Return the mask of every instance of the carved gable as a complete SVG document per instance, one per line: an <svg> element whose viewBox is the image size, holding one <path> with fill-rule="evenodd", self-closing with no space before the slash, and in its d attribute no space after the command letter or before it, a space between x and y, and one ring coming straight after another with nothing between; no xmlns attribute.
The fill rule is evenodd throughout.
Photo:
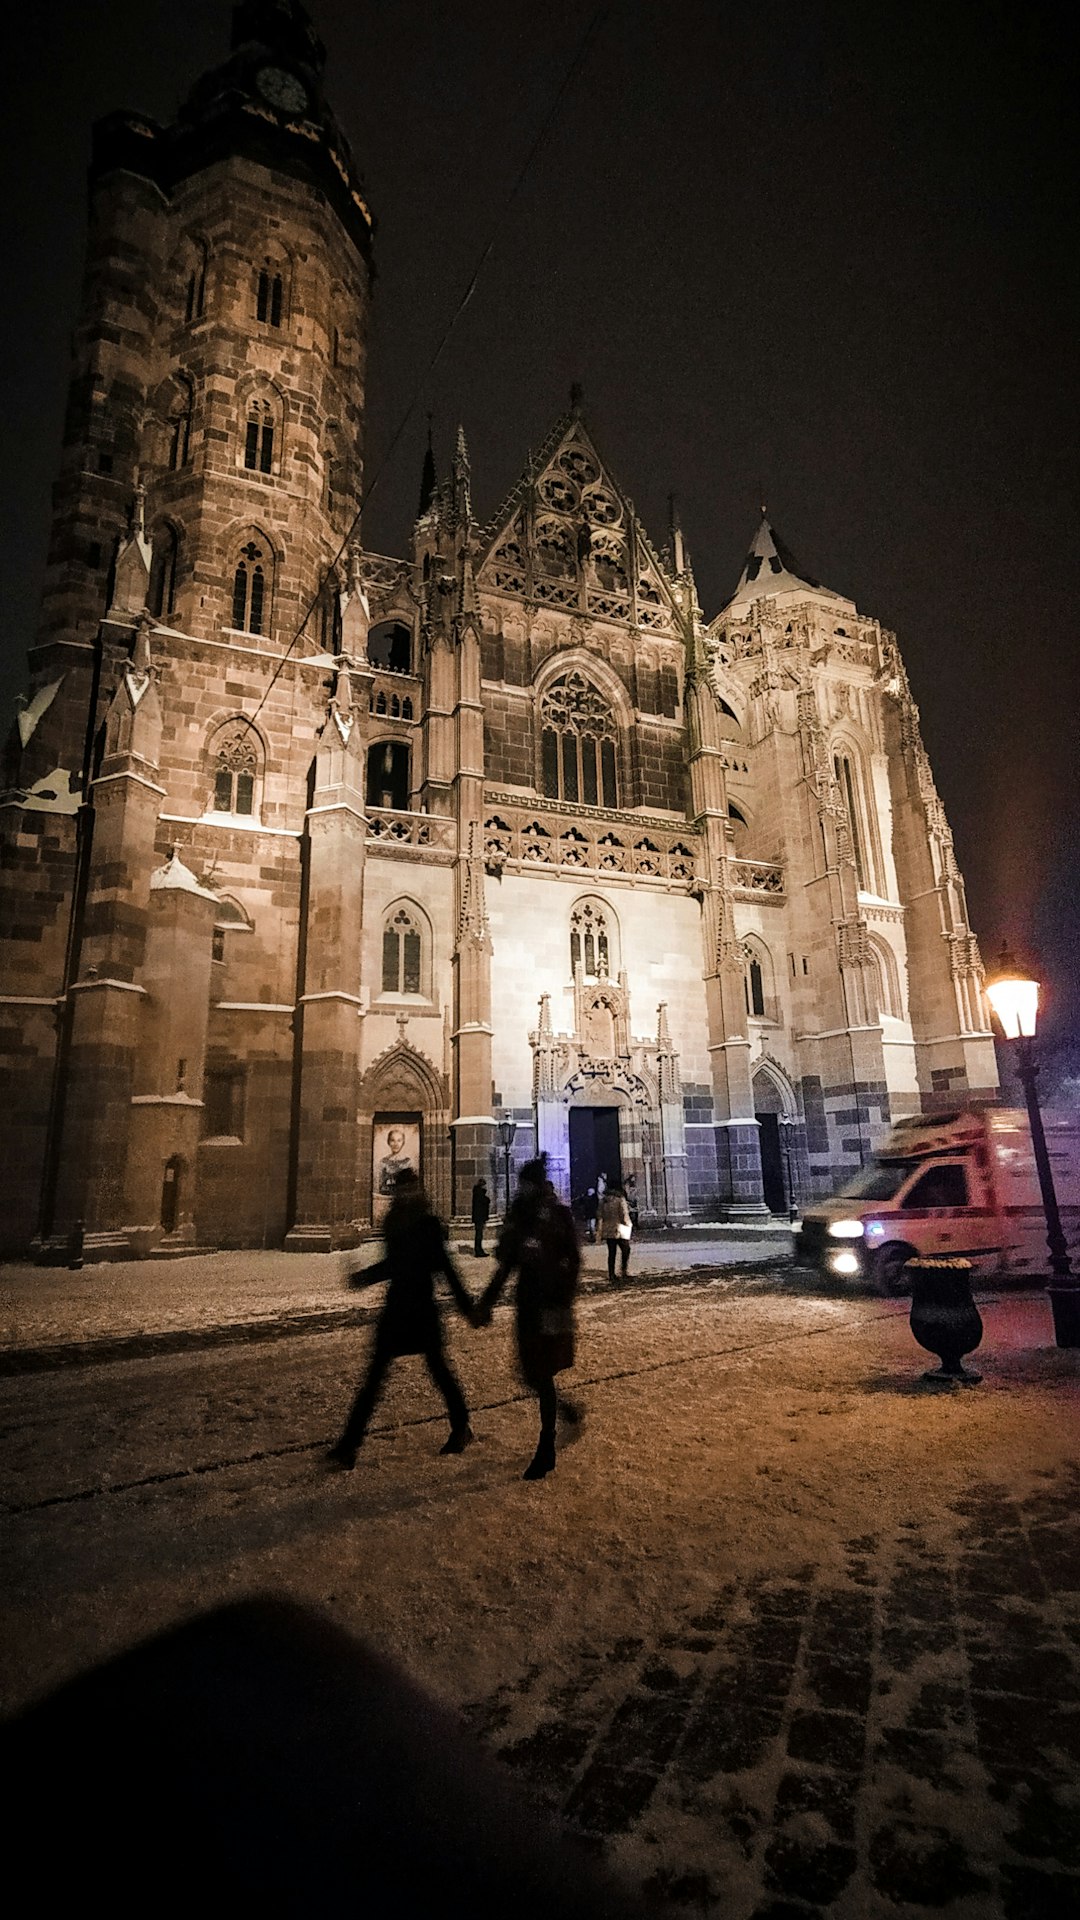
<svg viewBox="0 0 1080 1920"><path fill-rule="evenodd" d="M531 469L526 472L483 534L478 579L480 587L524 597L582 616L624 622L664 633L674 632L674 604L668 580L630 501L607 472L581 420L574 413L559 423Z"/></svg>

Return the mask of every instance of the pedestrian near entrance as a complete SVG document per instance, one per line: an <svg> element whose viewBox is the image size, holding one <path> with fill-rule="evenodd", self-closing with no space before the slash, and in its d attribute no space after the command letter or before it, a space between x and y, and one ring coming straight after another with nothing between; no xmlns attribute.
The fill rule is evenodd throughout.
<svg viewBox="0 0 1080 1920"><path fill-rule="evenodd" d="M481 1178L476 1181L472 1190L471 1215L474 1231L474 1256L483 1258L485 1251L483 1244L484 1231L491 1211L491 1202L485 1180Z"/></svg>
<svg viewBox="0 0 1080 1920"><path fill-rule="evenodd" d="M339 1441L327 1455L329 1463L347 1470L352 1468L392 1360L407 1354L422 1354L434 1383L445 1400L451 1432L440 1453L459 1454L473 1439L464 1394L445 1356L440 1318L434 1290L435 1274L444 1273L461 1313L472 1321L476 1308L462 1283L446 1243L445 1228L431 1209L416 1173L407 1168L396 1175L392 1202L384 1220L385 1258L367 1272L366 1278L388 1277L387 1294L377 1323L371 1360Z"/></svg>
<svg viewBox="0 0 1080 1920"><path fill-rule="evenodd" d="M575 1354L574 1304L580 1267L579 1242L570 1210L560 1203L547 1177L543 1156L521 1167L518 1192L507 1216L496 1251L497 1270L481 1298L477 1312L477 1324L489 1324L493 1308L512 1273L516 1271L516 1332L519 1368L524 1381L538 1396L541 1427L536 1451L522 1478L529 1480L543 1479L556 1465L556 1423L559 1410L572 1425L580 1421L579 1409L556 1393L555 1376L573 1366Z"/></svg>
<svg viewBox="0 0 1080 1920"><path fill-rule="evenodd" d="M631 1243L632 1223L628 1202L621 1186L614 1184L607 1188L600 1206L599 1235L607 1244L608 1277L611 1282L615 1279L616 1255L617 1250L621 1259L621 1277L625 1277L628 1269Z"/></svg>

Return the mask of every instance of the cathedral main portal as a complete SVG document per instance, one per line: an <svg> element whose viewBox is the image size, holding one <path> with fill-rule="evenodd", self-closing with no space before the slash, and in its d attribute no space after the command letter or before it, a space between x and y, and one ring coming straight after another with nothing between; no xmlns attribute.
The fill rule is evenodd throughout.
<svg viewBox="0 0 1080 1920"><path fill-rule="evenodd" d="M598 1176L603 1173L608 1184L621 1183L623 1178L619 1126L619 1109L615 1107L573 1106L569 1111L570 1191L575 1203L597 1186Z"/></svg>

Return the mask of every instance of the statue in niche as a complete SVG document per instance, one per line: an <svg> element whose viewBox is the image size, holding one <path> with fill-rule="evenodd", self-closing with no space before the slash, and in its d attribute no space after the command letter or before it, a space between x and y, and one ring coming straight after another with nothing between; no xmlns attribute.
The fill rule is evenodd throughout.
<svg viewBox="0 0 1080 1920"><path fill-rule="evenodd" d="M585 1009L583 1020L583 1040L586 1051L594 1058L611 1059L616 1054L614 1010L606 999L600 998Z"/></svg>

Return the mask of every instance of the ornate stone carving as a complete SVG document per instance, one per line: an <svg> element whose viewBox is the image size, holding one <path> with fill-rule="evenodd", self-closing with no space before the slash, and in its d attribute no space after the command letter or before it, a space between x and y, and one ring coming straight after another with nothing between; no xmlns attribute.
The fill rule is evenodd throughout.
<svg viewBox="0 0 1080 1920"><path fill-rule="evenodd" d="M728 862L731 888L741 892L778 898L782 898L785 892L783 867L779 864L741 860L733 860Z"/></svg>
<svg viewBox="0 0 1080 1920"><path fill-rule="evenodd" d="M546 688L540 703L541 724L561 730L592 734L598 737L616 737L617 729L607 700L583 674L575 670L559 677Z"/></svg>
<svg viewBox="0 0 1080 1920"><path fill-rule="evenodd" d="M860 917L840 922L837 927L837 934L839 963L842 968L865 966L870 962L870 952L868 930L865 921Z"/></svg>

